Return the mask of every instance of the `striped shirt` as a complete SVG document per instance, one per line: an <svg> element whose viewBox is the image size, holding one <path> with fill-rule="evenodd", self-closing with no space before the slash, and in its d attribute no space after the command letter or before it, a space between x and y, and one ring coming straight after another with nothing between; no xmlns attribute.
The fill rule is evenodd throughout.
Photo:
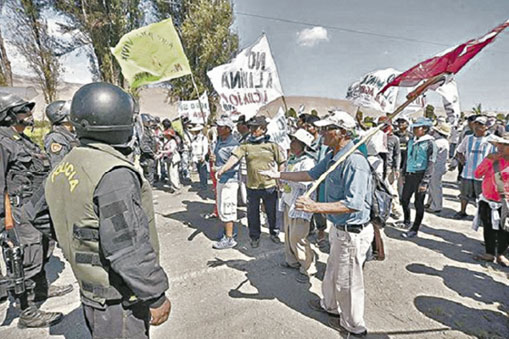
<svg viewBox="0 0 509 339"><path fill-rule="evenodd" d="M496 148L489 142L490 138L488 136L478 137L474 135L467 135L462 141L457 150L458 153L462 153L465 158L465 164L462 172L461 177L465 179L470 179L481 180L483 179L476 179L474 175L475 170L487 155L491 153L496 152Z"/></svg>

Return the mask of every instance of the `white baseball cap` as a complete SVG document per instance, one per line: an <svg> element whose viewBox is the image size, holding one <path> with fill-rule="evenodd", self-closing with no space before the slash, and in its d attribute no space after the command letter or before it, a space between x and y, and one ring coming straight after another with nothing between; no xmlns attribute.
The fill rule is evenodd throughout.
<svg viewBox="0 0 509 339"><path fill-rule="evenodd" d="M306 146L311 147L312 143L313 143L314 139L313 135L304 129L300 128L302 129L298 129L295 133L289 135L292 137L300 141L306 145Z"/></svg>
<svg viewBox="0 0 509 339"><path fill-rule="evenodd" d="M326 126L333 125L346 130L354 130L357 126L355 119L351 115L346 112L338 110L335 110L330 114L323 119L317 121L313 124L318 127L322 127Z"/></svg>

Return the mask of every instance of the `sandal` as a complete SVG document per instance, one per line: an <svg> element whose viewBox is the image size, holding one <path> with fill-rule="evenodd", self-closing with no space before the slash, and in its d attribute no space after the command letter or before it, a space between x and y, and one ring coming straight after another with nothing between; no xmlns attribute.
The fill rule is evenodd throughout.
<svg viewBox="0 0 509 339"><path fill-rule="evenodd" d="M477 261L493 262L495 258L493 255L488 254L484 254L482 255L476 255L472 258Z"/></svg>
<svg viewBox="0 0 509 339"><path fill-rule="evenodd" d="M503 255L499 255L496 260L497 263L504 267L509 267L509 259L508 259L504 256Z"/></svg>

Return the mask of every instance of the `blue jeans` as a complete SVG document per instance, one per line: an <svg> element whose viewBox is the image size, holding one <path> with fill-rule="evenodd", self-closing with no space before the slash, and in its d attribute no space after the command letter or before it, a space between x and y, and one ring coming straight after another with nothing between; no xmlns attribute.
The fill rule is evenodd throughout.
<svg viewBox="0 0 509 339"><path fill-rule="evenodd" d="M275 186L271 188L263 189L253 189L247 188L247 213L249 233L250 238L254 240L259 239L261 233L260 220L260 198L264 203L269 225L269 231L271 235L277 235L278 233L276 226L276 213L278 194Z"/></svg>
<svg viewBox="0 0 509 339"><path fill-rule="evenodd" d="M207 187L208 181L208 177L207 164L205 161L201 161L197 163L197 169L199 176L200 184L200 188L202 189L206 189Z"/></svg>

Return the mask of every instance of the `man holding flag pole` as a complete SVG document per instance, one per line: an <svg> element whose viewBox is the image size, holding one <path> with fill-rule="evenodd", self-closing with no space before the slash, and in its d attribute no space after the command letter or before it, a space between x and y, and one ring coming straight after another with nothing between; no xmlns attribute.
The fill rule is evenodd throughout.
<svg viewBox="0 0 509 339"><path fill-rule="evenodd" d="M315 181L313 185L296 203L296 209L313 213L326 213L328 222L332 224L330 235L331 249L324 280L322 286L323 300L311 300L310 307L318 311L325 312L331 316L329 323L332 327L353 335L366 335L367 331L364 321L364 286L362 268L367 251L366 242L373 238L373 227L370 222L371 196L372 185L367 162L357 149L386 125L382 124L368 133L356 144L351 141L352 133L355 126L355 120L345 112L339 112L315 123L321 128L325 143L332 149L326 158L309 171L301 172L291 172L261 171L260 174L289 181ZM471 40L441 54L416 65L395 78L382 89L381 94L391 86L414 86L425 81L407 96L408 100L388 116L388 121L395 119L399 113L420 95L433 86L444 84L450 76L458 72L464 65L487 45L492 42L497 35L509 25L509 20L481 38ZM310 199L310 194L325 180L326 202L316 202Z"/></svg>

